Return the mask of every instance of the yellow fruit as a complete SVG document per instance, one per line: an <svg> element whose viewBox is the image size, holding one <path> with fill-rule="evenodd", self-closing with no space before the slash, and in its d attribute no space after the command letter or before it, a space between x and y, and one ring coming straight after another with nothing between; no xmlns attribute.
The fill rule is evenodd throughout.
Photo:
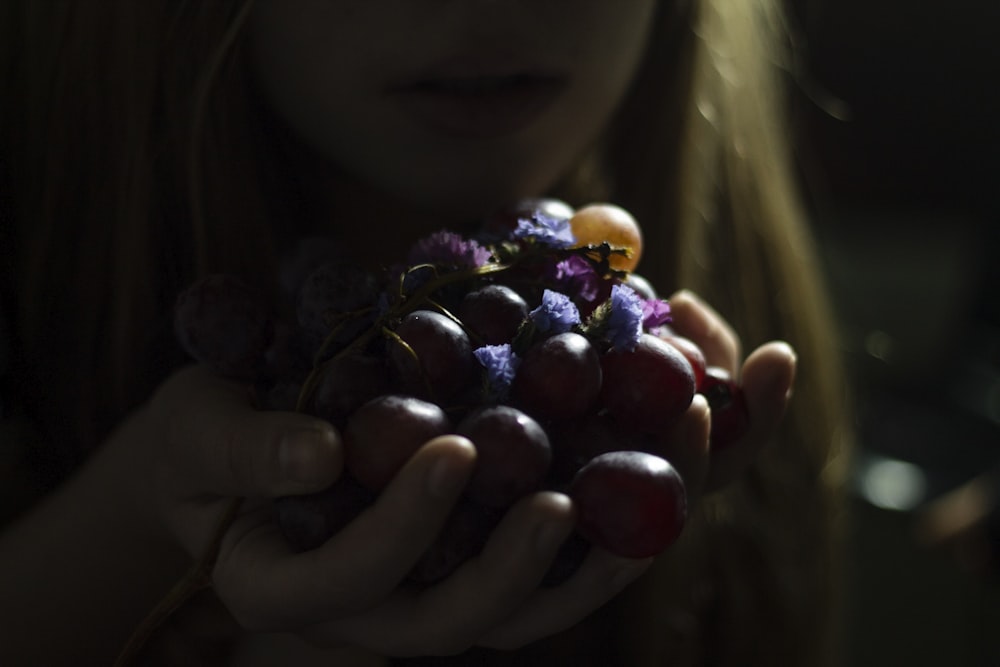
<svg viewBox="0 0 1000 667"><path fill-rule="evenodd" d="M609 259L610 267L617 270L633 271L639 263L642 250L642 235L639 226L630 213L618 206L603 203L589 205L577 210L570 220L570 226L579 246L596 245L606 242L616 248L625 248L628 252L627 256L614 253Z"/></svg>

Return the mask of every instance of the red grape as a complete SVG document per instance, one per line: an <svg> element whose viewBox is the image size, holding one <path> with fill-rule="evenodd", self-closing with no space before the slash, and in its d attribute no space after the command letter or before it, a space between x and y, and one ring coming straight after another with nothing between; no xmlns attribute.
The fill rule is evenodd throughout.
<svg viewBox="0 0 1000 667"><path fill-rule="evenodd" d="M463 495L437 539L415 565L407 580L422 585L439 581L481 550L507 507L540 488L569 492L579 509L578 529L553 561L543 585L563 582L577 569L592 543L628 557L656 554L677 538L685 520L687 488L696 489L708 458L706 449L683 451L693 439L676 436L674 426L700 390L712 407L711 446L719 449L739 438L748 426L745 401L740 386L707 365L699 347L669 329L661 306L635 300L657 298L651 283L632 272L640 258L644 239L632 215L609 203L574 209L555 199L524 200L493 215L475 240L445 230L417 242L404 263L389 265L378 277L337 258L330 245L308 244L285 262L273 293L286 302L266 305L245 283L231 276L210 276L180 295L174 317L179 340L195 359L232 378L245 380L259 409L301 410L329 421L343 433L345 476L325 492L275 500L276 519L292 547L299 550L318 547L367 506L427 441L450 432L470 438L479 459ZM271 312L288 314L289 324L272 320Z"/></svg>
<svg viewBox="0 0 1000 667"><path fill-rule="evenodd" d="M362 405L385 392L388 382L384 360L376 356L362 353L348 352L331 359L326 365L324 374L317 387L309 410L316 416L326 419L339 429L343 428L349 416Z"/></svg>
<svg viewBox="0 0 1000 667"><path fill-rule="evenodd" d="M390 395L378 397L364 404L350 416L344 432L345 463L348 470L367 488L378 491L384 488L411 456L427 441L451 431L451 423L445 412L438 405L409 396Z"/></svg>
<svg viewBox="0 0 1000 667"><path fill-rule="evenodd" d="M539 212L555 218L569 219L574 213L573 209L567 203L557 199L547 198L530 198L520 200L509 206L503 207L487 217L483 224L483 233L489 237L495 237L499 239L506 239L517 226L518 218L529 217L534 213Z"/></svg>
<svg viewBox="0 0 1000 667"><path fill-rule="evenodd" d="M179 295L175 305L175 333L181 345L192 358L228 378L239 380L254 380L263 367L266 353L274 334L274 325L264 300L246 283L237 277L226 274L211 274L199 280Z"/></svg>
<svg viewBox="0 0 1000 667"><path fill-rule="evenodd" d="M542 426L528 415L510 406L497 405L477 409L464 418L457 426L456 432L469 438L475 446L477 453L477 465L466 490L467 495L474 500L490 507L507 507L520 497L540 488L551 463L552 454L548 436Z"/></svg>
<svg viewBox="0 0 1000 667"><path fill-rule="evenodd" d="M683 354L690 364L694 373L695 387L700 388L705 377L706 371L706 360L703 352L694 342L687 338L669 334L661 337L676 348Z"/></svg>
<svg viewBox="0 0 1000 667"><path fill-rule="evenodd" d="M463 328L450 318L435 311L417 310L407 315L396 328L394 333L398 338L391 338L388 344L388 362L397 388L400 392L417 396L429 400L446 401L471 381L479 366L473 355L470 341Z"/></svg>
<svg viewBox="0 0 1000 667"><path fill-rule="evenodd" d="M312 271L301 286L298 293L297 312L298 320L304 332L311 338L321 342L326 338L337 323L347 314L372 306L378 295L378 284L373 276L359 267L343 262L327 262Z"/></svg>
<svg viewBox="0 0 1000 667"><path fill-rule="evenodd" d="M617 555L632 558L642 558L657 554L674 542L681 533L686 519L687 503L684 482L670 463L659 457L638 451L621 451L599 455L578 472L570 487L569 494L576 504L579 512L578 528L581 534L593 543Z"/></svg>
<svg viewBox="0 0 1000 667"><path fill-rule="evenodd" d="M548 420L574 419L594 408L601 390L602 372L599 355L586 336L573 332L566 332L548 338L532 346L524 356L511 386L511 400L537 418Z"/></svg>
<svg viewBox="0 0 1000 667"><path fill-rule="evenodd" d="M457 314L462 321L467 330L479 337L484 345L497 345L512 342L520 326L528 314L528 307L523 297L510 287L499 284L490 284L467 294L460 303Z"/></svg>
<svg viewBox="0 0 1000 667"><path fill-rule="evenodd" d="M605 353L601 360L603 379L600 402L626 427L653 433L665 432L690 405L695 392L694 375L691 365L677 348L651 334L643 333L634 351L614 350Z"/></svg>

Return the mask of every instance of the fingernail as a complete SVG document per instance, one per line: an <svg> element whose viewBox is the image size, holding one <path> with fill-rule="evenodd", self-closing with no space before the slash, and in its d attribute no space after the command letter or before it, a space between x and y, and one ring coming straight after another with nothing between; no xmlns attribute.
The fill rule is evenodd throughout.
<svg viewBox="0 0 1000 667"><path fill-rule="evenodd" d="M284 479L306 485L316 485L329 481L331 476L330 465L330 455L323 443L326 434L316 429L303 429L286 434L279 445L279 465Z"/></svg>
<svg viewBox="0 0 1000 667"><path fill-rule="evenodd" d="M766 380L766 387L772 393L780 393L786 397L790 394L794 384L796 365L796 357L792 349L789 346L787 352L789 359L789 364L786 368L776 364L771 370L770 375Z"/></svg>
<svg viewBox="0 0 1000 667"><path fill-rule="evenodd" d="M695 295L690 289L686 288L681 288L680 290L676 291L670 300L685 300L696 301L697 297Z"/></svg>

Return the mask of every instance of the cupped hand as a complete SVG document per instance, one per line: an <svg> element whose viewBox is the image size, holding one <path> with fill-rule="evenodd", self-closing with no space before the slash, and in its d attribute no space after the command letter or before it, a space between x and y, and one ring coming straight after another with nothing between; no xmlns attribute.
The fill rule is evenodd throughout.
<svg viewBox="0 0 1000 667"><path fill-rule="evenodd" d="M706 358L707 365L721 367L742 385L749 414L749 429L740 440L719 451L708 452L708 469L705 474L703 490L707 492L717 490L732 482L750 465L774 435L787 407L793 388L796 366L796 354L788 343L781 341L770 341L753 350L746 358L742 359L742 343L734 330L718 313L692 292L684 290L669 297L673 321L671 327L679 335L691 340L700 347ZM695 411L699 414L707 407L696 401L689 412Z"/></svg>
<svg viewBox="0 0 1000 667"><path fill-rule="evenodd" d="M165 446L158 452L157 487L161 515L181 544L197 559L212 540L223 515L236 496L245 498L238 516L225 532L212 575L214 589L227 610L245 630L291 632L321 646L352 644L389 655L436 655L454 653L475 645L512 649L571 626L603 604L648 567L648 561L621 559L596 549L567 583L546 589L538 586L574 524L574 507L567 496L549 491L524 498L508 511L482 552L440 583L419 590L405 585L406 576L438 534L476 465L473 443L459 436L443 436L425 444L378 497L375 503L319 548L296 554L288 545L273 518L270 502L274 497L319 491L335 481L342 472L343 453L339 435L328 423L303 414L254 411L245 389L198 368L187 368L161 386L145 415Z"/></svg>

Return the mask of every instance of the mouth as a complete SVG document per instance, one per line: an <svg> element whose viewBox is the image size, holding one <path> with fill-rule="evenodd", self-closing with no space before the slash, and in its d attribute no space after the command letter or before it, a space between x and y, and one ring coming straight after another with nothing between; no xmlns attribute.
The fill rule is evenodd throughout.
<svg viewBox="0 0 1000 667"><path fill-rule="evenodd" d="M419 93L468 96L504 94L510 92L515 92L521 89L548 85L557 81L559 77L536 74L517 73L508 75L493 75L463 76L422 80L418 80L409 86L409 90Z"/></svg>
<svg viewBox="0 0 1000 667"><path fill-rule="evenodd" d="M424 128L448 137L466 139L487 139L515 133L534 122L553 104L568 85L568 78L562 75L530 72L516 72L508 74L461 74L424 77L389 89L390 95L397 100L405 114Z"/></svg>

